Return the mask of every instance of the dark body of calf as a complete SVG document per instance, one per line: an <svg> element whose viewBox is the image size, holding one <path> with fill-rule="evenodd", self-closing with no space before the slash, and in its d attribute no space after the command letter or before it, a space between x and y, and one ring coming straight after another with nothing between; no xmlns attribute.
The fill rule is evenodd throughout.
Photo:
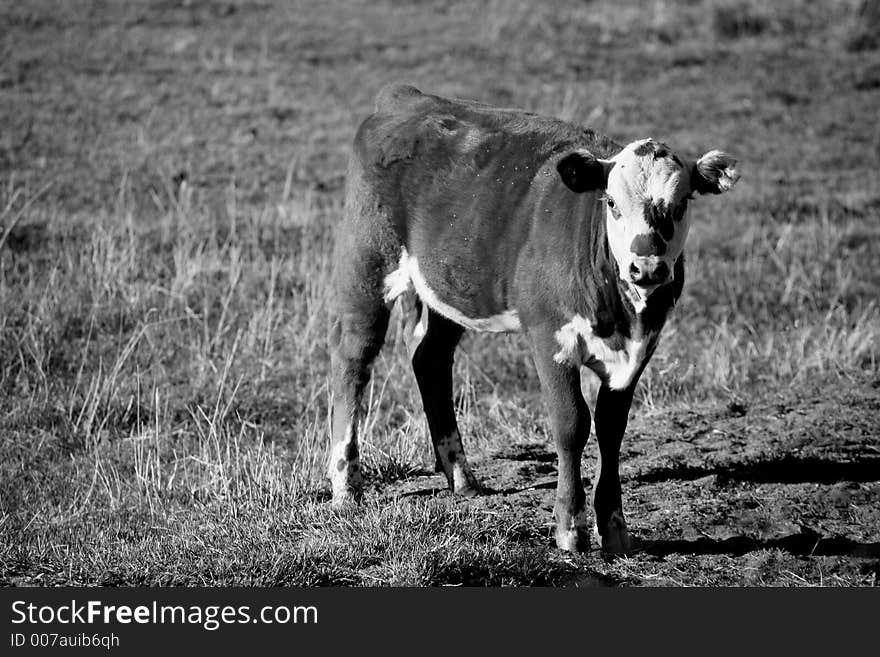
<svg viewBox="0 0 880 657"><path fill-rule="evenodd" d="M684 278L683 257L677 258L672 282L655 289L640 308L633 302L608 246L603 189L608 167L602 164L621 150L618 144L579 126L546 117L423 94L412 87L393 84L377 96L376 111L358 129L349 171L345 217L337 236L331 309L332 456L329 471L337 503L360 496L361 480L357 443L361 399L371 363L383 342L397 281L412 284L402 294L410 315L411 355L439 465L455 492L472 495L479 489L464 457L452 403L452 356L463 329L526 331L550 415L559 458L556 516L558 545L571 550L586 550L589 536L580 462L592 421L580 388L580 365L590 366L602 380L596 403L595 421L600 455L594 489L595 520L602 546L622 552L630 546L621 508L618 456L635 385L654 349L659 332L680 293ZM630 356L629 374L613 385L608 354ZM628 355L627 345L636 343L642 347Z"/></svg>

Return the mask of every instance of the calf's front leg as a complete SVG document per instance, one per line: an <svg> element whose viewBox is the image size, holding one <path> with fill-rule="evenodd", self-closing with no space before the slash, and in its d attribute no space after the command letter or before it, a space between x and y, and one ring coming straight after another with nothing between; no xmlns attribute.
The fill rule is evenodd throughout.
<svg viewBox="0 0 880 657"><path fill-rule="evenodd" d="M554 514L556 522L556 544L561 549L574 552L583 552L589 550L589 519L586 511L585 496L580 467L582 453L590 432L590 412L581 392L579 367L554 360L554 354L558 349L552 331L533 331L531 337L534 358L551 423L558 455L558 478Z"/></svg>
<svg viewBox="0 0 880 657"><path fill-rule="evenodd" d="M613 390L603 383L598 393L595 410L595 427L598 443L599 451L593 495L593 504L595 513L597 538L603 551L614 553L627 553L631 548L631 541L622 510L621 487L619 476L619 451L627 423L629 410L632 402L635 381L626 390Z"/></svg>

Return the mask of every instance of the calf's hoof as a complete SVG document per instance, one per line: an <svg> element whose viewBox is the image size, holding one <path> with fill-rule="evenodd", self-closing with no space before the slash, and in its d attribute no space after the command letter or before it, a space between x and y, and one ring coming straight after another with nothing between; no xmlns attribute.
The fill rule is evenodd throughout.
<svg viewBox="0 0 880 657"><path fill-rule="evenodd" d="M476 497L482 495L483 491L482 487L479 484L475 483L462 486L453 490L455 495L467 498Z"/></svg>
<svg viewBox="0 0 880 657"><path fill-rule="evenodd" d="M341 507L346 505L359 503L363 496L363 477L358 462L340 460L329 473L332 490L332 497L331 504L335 507Z"/></svg>
<svg viewBox="0 0 880 657"><path fill-rule="evenodd" d="M362 501L363 496L360 491L345 491L341 492L334 492L331 501L331 506L335 508L342 508L358 504Z"/></svg>
<svg viewBox="0 0 880 657"><path fill-rule="evenodd" d="M596 536L598 544L603 552L611 554L625 554L633 550L633 542L629 534L622 512L615 510L611 515L605 524L604 531L599 526L594 526L594 532Z"/></svg>
<svg viewBox="0 0 880 657"><path fill-rule="evenodd" d="M482 494L482 488L475 476L465 462L459 461L454 464L452 475L449 479L450 488L455 495L466 497L474 497Z"/></svg>
<svg viewBox="0 0 880 657"><path fill-rule="evenodd" d="M557 526L556 533L556 544L559 549L574 553L585 553L589 551L590 547L590 540L588 532L576 529L564 529Z"/></svg>
<svg viewBox="0 0 880 657"><path fill-rule="evenodd" d="M575 553L583 553L589 551L590 547L589 525L584 511L573 515L556 509L555 513L557 520L555 536L556 544L559 549Z"/></svg>

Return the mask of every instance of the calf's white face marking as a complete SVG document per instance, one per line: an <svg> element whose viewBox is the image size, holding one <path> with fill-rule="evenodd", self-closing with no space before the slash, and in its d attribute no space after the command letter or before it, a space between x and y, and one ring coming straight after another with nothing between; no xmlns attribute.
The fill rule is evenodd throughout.
<svg viewBox="0 0 880 657"><path fill-rule="evenodd" d="M672 281L675 263L681 255L689 229L688 200L696 193L722 193L732 188L739 178L734 158L718 150L709 151L694 163L685 163L664 145L649 139L632 142L605 164L610 166L605 187L607 240L630 298L640 313L650 294L661 285Z"/></svg>
<svg viewBox="0 0 880 657"><path fill-rule="evenodd" d="M610 388L620 390L629 386L644 359L648 344L648 339L636 340L625 340L625 347L621 350L611 349L603 339L594 335L590 322L580 315L576 315L555 333L555 338L561 349L554 356L555 362L587 366L606 380Z"/></svg>
<svg viewBox="0 0 880 657"><path fill-rule="evenodd" d="M675 262L682 253L689 226L687 199L691 193L690 170L671 151L647 138L630 144L612 159L615 163L608 176L606 191L606 223L609 246L618 265L621 279L625 281L637 311L642 309L647 298L657 287L671 280ZM647 285L632 285L630 274L631 267L652 267L664 266L669 278ZM636 246L639 242L655 243L660 248L652 248L644 251Z"/></svg>
<svg viewBox="0 0 880 657"><path fill-rule="evenodd" d="M419 269L417 257L408 255L407 249L402 248L398 269L387 275L384 280L384 300L389 304L406 291L413 289L424 304L439 314L468 329L486 332L507 332L520 330L521 326L517 311L507 310L500 314L484 318L469 318L455 308L439 299L437 295L429 286Z"/></svg>

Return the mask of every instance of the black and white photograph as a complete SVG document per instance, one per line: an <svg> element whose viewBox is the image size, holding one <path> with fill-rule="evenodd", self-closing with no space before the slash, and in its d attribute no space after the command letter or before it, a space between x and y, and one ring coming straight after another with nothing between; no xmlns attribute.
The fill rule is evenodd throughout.
<svg viewBox="0 0 880 657"><path fill-rule="evenodd" d="M6 587L584 588L876 587L880 576L880 4L874 0L484 0L0 0L0 585ZM321 608L291 606L260 623L308 622ZM3 646L44 639L14 626Z"/></svg>

